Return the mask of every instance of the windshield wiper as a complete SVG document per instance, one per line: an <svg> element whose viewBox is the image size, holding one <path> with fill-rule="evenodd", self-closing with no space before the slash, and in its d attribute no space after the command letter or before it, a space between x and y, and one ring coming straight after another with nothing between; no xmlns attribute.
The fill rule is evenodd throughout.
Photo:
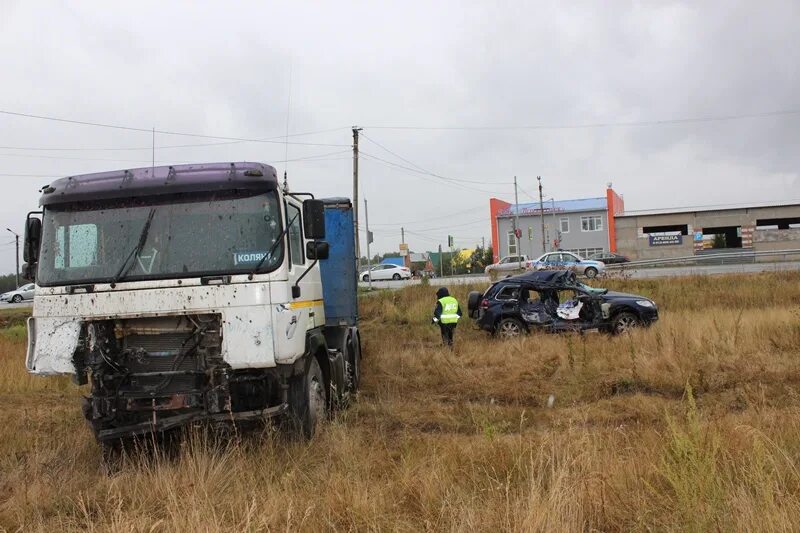
<svg viewBox="0 0 800 533"><path fill-rule="evenodd" d="M287 232L289 228L299 215L298 212L289 222L286 226L281 232L273 243L271 247L268 252L264 255L256 266L249 275L250 280L258 271L264 263L269 256L270 259L279 243L282 242L282 239Z"/></svg>
<svg viewBox="0 0 800 533"><path fill-rule="evenodd" d="M147 219L140 234L137 244L125 259L116 275L112 279L112 283L115 283L119 281L128 273L135 263L136 262L130 262L131 258L135 258L142 250L146 242L149 229L153 219L156 208L151 208Z"/></svg>

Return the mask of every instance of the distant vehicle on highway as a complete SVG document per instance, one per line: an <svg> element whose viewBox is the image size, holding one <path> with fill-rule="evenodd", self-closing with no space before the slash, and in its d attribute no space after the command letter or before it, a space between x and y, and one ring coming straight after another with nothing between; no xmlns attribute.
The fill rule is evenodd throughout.
<svg viewBox="0 0 800 533"><path fill-rule="evenodd" d="M530 261L527 255L513 255L504 257L497 263L489 265L485 267L485 273L498 272L504 272L518 270L521 264L523 269L527 268L527 264Z"/></svg>
<svg viewBox="0 0 800 533"><path fill-rule="evenodd" d="M569 269L584 275L588 278L593 278L605 270L605 263L593 260L586 260L570 252L559 251L544 254L535 260L529 263L529 268L535 270Z"/></svg>
<svg viewBox="0 0 800 533"><path fill-rule="evenodd" d="M0 295L0 301L11 303L20 303L24 300L33 300L35 285L34 283L29 283L18 288L12 291L7 292Z"/></svg>
<svg viewBox="0 0 800 533"><path fill-rule="evenodd" d="M360 278L363 282L369 281L370 277L373 281L384 280L393 280L410 279L412 276L411 272L409 268L391 264L380 264L372 267L369 271L365 271L361 273Z"/></svg>
<svg viewBox="0 0 800 533"><path fill-rule="evenodd" d="M626 263L630 261L628 257L618 254L610 252L602 252L591 255L587 259L589 260L600 261L607 265L610 264L617 264Z"/></svg>

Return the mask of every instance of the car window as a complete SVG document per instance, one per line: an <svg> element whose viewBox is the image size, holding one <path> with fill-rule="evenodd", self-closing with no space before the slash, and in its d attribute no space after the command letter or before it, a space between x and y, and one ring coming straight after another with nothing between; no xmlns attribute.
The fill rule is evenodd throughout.
<svg viewBox="0 0 800 533"><path fill-rule="evenodd" d="M521 289L520 296L522 303L534 304L538 303L540 300L539 294L535 291L524 287Z"/></svg>
<svg viewBox="0 0 800 533"><path fill-rule="evenodd" d="M30 284L25 285L20 289L26 291L31 290L34 288L34 284L32 283Z"/></svg>
<svg viewBox="0 0 800 533"><path fill-rule="evenodd" d="M566 262L577 262L581 260L576 256L572 254L566 253L562 253L562 260Z"/></svg>
<svg viewBox="0 0 800 533"><path fill-rule="evenodd" d="M545 255L544 262L549 263L556 263L560 261L560 254L555 253L551 254Z"/></svg>
<svg viewBox="0 0 800 533"><path fill-rule="evenodd" d="M520 289L519 286L505 286L499 291L495 297L498 300L517 300L519 297L519 293Z"/></svg>
<svg viewBox="0 0 800 533"><path fill-rule="evenodd" d="M287 223L290 223L288 232L289 238L291 263L294 265L303 265L305 262L304 258L303 243L301 224L300 209L296 206L287 202Z"/></svg>

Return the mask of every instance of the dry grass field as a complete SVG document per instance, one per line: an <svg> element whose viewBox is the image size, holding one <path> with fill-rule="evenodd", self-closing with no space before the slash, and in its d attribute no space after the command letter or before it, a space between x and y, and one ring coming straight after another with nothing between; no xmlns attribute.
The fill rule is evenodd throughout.
<svg viewBox="0 0 800 533"><path fill-rule="evenodd" d="M800 531L800 272L655 280L609 280L607 286L649 296L660 304L662 320L653 327L624 336L539 334L503 343L472 329L467 319L458 328L455 351L441 349L437 329L429 324L435 289L416 287L362 297L364 348L363 389L352 408L338 413L311 443L288 442L272 430L240 439L224 447L207 445L201 437L187 440L177 457L130 459L111 475L101 465L99 449L82 420L78 398L82 392L65 378L30 378L23 369L25 333L18 315L3 315L0 347L0 529L35 531L89 530L112 531L386 530L391 531L663 531ZM463 304L469 287L453 291Z"/></svg>

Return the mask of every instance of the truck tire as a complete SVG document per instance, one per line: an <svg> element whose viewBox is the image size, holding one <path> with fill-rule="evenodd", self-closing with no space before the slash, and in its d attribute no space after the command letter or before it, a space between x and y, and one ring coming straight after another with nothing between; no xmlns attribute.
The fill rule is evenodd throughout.
<svg viewBox="0 0 800 533"><path fill-rule="evenodd" d="M361 351L360 338L356 328L351 328L348 334L346 357L347 367L347 392L354 393L358 391L360 384Z"/></svg>
<svg viewBox="0 0 800 533"><path fill-rule="evenodd" d="M304 375L294 377L290 382L289 397L289 416L290 430L294 435L310 440L315 434L321 422L325 419L328 405L327 388L322 370L315 356L309 355L306 362Z"/></svg>

